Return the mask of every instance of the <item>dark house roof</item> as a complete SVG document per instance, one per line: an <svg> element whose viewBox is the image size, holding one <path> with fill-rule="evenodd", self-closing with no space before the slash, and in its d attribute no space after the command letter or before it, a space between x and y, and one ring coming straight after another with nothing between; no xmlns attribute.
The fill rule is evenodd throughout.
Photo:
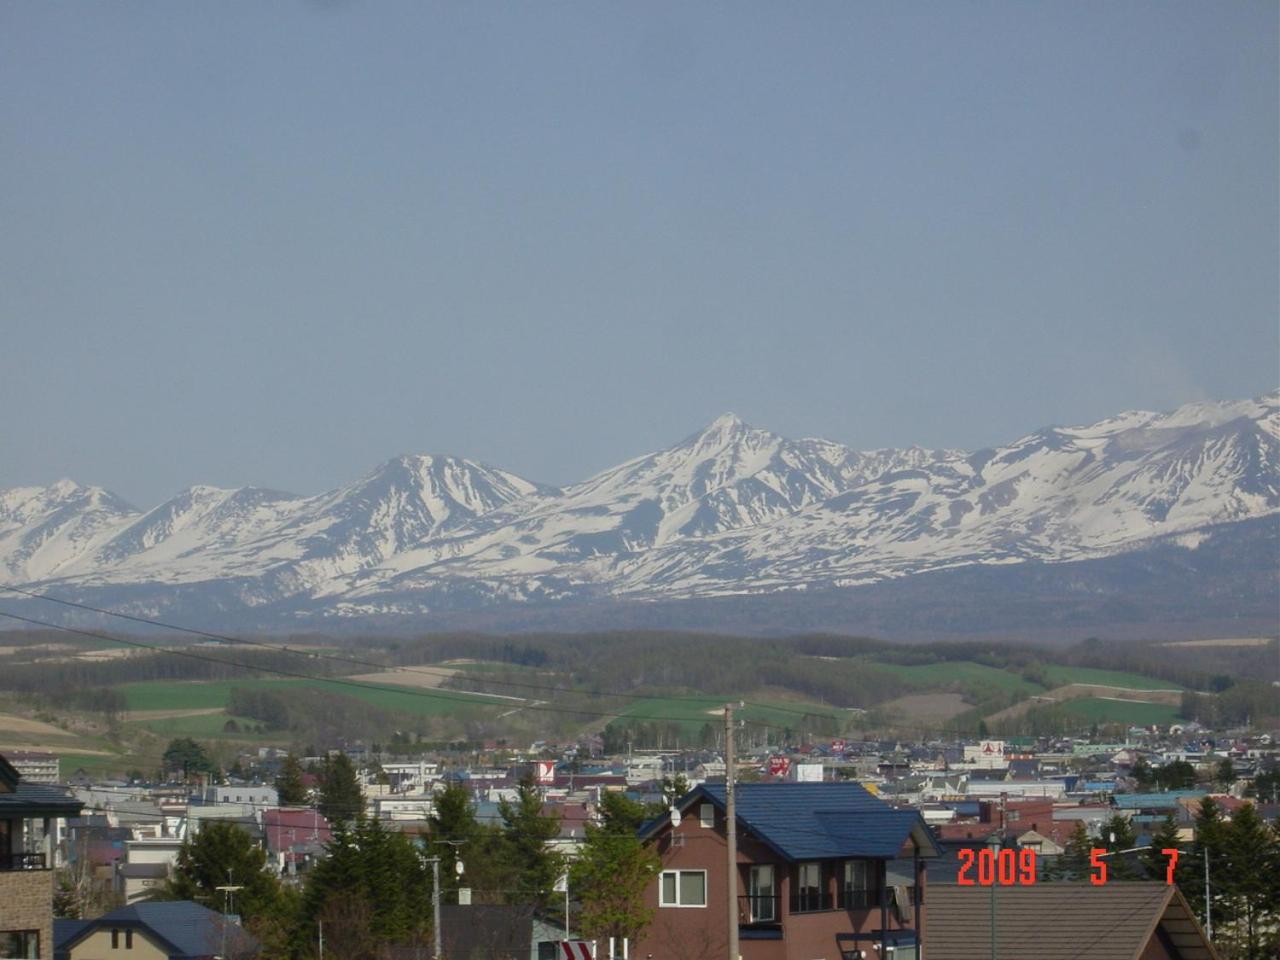
<svg viewBox="0 0 1280 960"><path fill-rule="evenodd" d="M55 960L67 960L73 946L97 930L130 929L144 932L158 942L171 960L206 960L222 952L224 928L228 946L227 955L233 957L250 955L257 950L257 942L238 925L225 919L222 915L191 901L145 902L122 908L90 921L59 922L55 927Z"/></svg>
<svg viewBox="0 0 1280 960"><path fill-rule="evenodd" d="M1186 960L1218 960L1218 956L1205 937L1178 888L1157 882L1117 882L1095 887L1089 883L1055 883L989 888L930 882L924 940L930 960L987 960L991 955L991 896L997 899L996 944L999 957L1034 957L1038 960L1138 960L1154 938L1168 954Z"/></svg>
<svg viewBox="0 0 1280 960"><path fill-rule="evenodd" d="M839 783L760 783L740 784L735 787L735 810L740 829L765 843L783 858L790 861L853 858L889 859L895 857L909 838L914 837L926 857L939 855L932 836L918 811L893 809L857 783ZM725 785L703 783L676 804L683 811L697 803L710 801L721 811L725 805ZM651 835L666 821L664 817L642 827L642 836Z"/></svg>
<svg viewBox="0 0 1280 960"><path fill-rule="evenodd" d="M78 815L84 806L81 802L55 786L19 780L11 792L0 792L0 819L36 817L70 818Z"/></svg>
<svg viewBox="0 0 1280 960"><path fill-rule="evenodd" d="M466 958L495 957L528 958L531 952L535 909L530 905L461 905L441 904L441 930L443 954L448 957ZM402 955L411 956L408 950L401 950Z"/></svg>

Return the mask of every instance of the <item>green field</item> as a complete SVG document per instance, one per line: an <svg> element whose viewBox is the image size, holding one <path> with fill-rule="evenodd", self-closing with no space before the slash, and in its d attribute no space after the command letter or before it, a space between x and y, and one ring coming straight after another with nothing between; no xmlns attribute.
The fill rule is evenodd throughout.
<svg viewBox="0 0 1280 960"><path fill-rule="evenodd" d="M1137 674L1118 671L1056 665L1050 665L1045 668L1045 674L1050 683L1054 687L1075 683L1100 685L1145 690L1168 689L1183 689L1178 684Z"/></svg>
<svg viewBox="0 0 1280 960"><path fill-rule="evenodd" d="M919 665L903 665L870 660L867 665L872 669L890 674L917 688L943 688L954 685L964 690L977 694L985 690L1033 693L1042 692L1044 688L1010 671L970 661L950 661Z"/></svg>
<svg viewBox="0 0 1280 960"><path fill-rule="evenodd" d="M1105 723L1121 723L1145 726L1150 725L1168 725L1177 721L1179 710L1174 706L1133 701L1121 701L1096 698L1085 698L1063 702L1060 707L1066 712L1090 722Z"/></svg>
<svg viewBox="0 0 1280 960"><path fill-rule="evenodd" d="M232 688L285 689L311 689L323 694L349 696L384 710L421 716L447 715L480 707L517 707L519 703L513 700L500 700L453 691L401 688L386 685L362 683L358 686L321 679L274 680L253 678L232 681L188 682L153 681L124 684L117 688L124 694L127 710L173 710L223 708L227 706Z"/></svg>

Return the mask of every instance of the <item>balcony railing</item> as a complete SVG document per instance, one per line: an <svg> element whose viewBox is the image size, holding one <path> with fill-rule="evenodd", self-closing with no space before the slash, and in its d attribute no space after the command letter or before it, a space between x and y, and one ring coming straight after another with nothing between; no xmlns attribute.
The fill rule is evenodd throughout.
<svg viewBox="0 0 1280 960"><path fill-rule="evenodd" d="M906 909L908 916L913 906L915 898L915 886L910 886L861 889L839 888L837 894L837 904L839 908L850 910L866 910L877 909L883 905L891 910L901 907ZM897 893L900 889L903 893L903 900L898 900Z"/></svg>
<svg viewBox="0 0 1280 960"><path fill-rule="evenodd" d="M774 895L739 895L739 924L745 925L781 923L781 897Z"/></svg>
<svg viewBox="0 0 1280 960"><path fill-rule="evenodd" d="M882 902L888 903L888 892L882 888L854 889L840 887L837 893L837 906L842 909L858 910L878 908Z"/></svg>
<svg viewBox="0 0 1280 960"><path fill-rule="evenodd" d="M40 853L0 853L0 872L28 870L43 870L46 866L46 859L44 854Z"/></svg>
<svg viewBox="0 0 1280 960"><path fill-rule="evenodd" d="M834 909L833 896L828 891L809 888L803 888L791 894L790 901L790 913L814 912Z"/></svg>

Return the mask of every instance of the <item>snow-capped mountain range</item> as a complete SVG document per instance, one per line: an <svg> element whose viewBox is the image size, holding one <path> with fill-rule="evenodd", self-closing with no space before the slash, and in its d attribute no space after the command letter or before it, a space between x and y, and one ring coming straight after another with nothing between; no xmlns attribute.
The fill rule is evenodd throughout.
<svg viewBox="0 0 1280 960"><path fill-rule="evenodd" d="M1188 404L1171 413L1128 412L1085 427L1049 427L998 448L972 452L913 448L861 451L823 439L790 440L725 415L669 449L639 457L564 489L541 485L503 470L452 456L416 455L392 458L350 485L310 497L257 488L194 487L144 513L104 489L70 482L0 491L0 583L120 605L136 612L173 613L202 595L221 610L269 610L304 620L427 613L529 601L648 600L845 587L951 567L1107 558L1170 540L1193 550L1211 527L1280 514L1280 392L1250 400Z"/></svg>

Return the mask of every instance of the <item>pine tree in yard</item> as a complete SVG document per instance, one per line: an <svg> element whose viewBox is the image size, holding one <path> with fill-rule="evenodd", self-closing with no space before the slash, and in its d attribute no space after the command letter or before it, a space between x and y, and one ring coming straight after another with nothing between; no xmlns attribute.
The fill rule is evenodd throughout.
<svg viewBox="0 0 1280 960"><path fill-rule="evenodd" d="M1087 878L1091 869L1090 859L1091 851L1096 845L1095 841L1090 837L1083 821L1077 821L1072 833L1064 846L1064 852L1057 857L1052 865L1052 879L1061 879L1069 881L1083 880Z"/></svg>
<svg viewBox="0 0 1280 960"><path fill-rule="evenodd" d="M502 835L512 874L512 901L548 905L554 901L553 888L564 871L564 857L547 846L548 842L559 835L560 816L543 814L543 801L533 781L527 778L520 783L517 799L513 802L502 801L499 810L503 822Z"/></svg>
<svg viewBox="0 0 1280 960"><path fill-rule="evenodd" d="M1171 858L1161 851L1168 849L1179 851L1174 880L1181 886L1187 877L1188 866L1182 853L1182 844L1175 817L1170 812L1160 826L1151 836L1149 849L1143 852L1142 861L1148 874L1147 879L1164 882L1168 876L1168 867Z"/></svg>
<svg viewBox="0 0 1280 960"><path fill-rule="evenodd" d="M310 798L304 779L304 773L301 763L295 755L290 753L283 762L280 773L275 782L279 803L283 806L305 806L309 804Z"/></svg>
<svg viewBox="0 0 1280 960"><path fill-rule="evenodd" d="M362 815L364 807L364 798L351 760L345 753L339 752L326 758L321 776L321 784L319 809L331 823L342 823L356 819Z"/></svg>
<svg viewBox="0 0 1280 960"><path fill-rule="evenodd" d="M419 847L403 833L389 831L378 820L361 820L355 823L338 825L324 859L309 873L304 898L304 929L314 929L315 920L329 918L344 925L343 936L353 944L425 944L430 931L431 871ZM364 956L364 948L351 947L352 955Z"/></svg>
<svg viewBox="0 0 1280 960"><path fill-rule="evenodd" d="M1210 796L1205 796L1201 800L1195 816L1195 841L1187 857L1189 882L1182 890L1203 925L1206 918L1204 867L1206 856L1208 861L1214 925L1215 931L1228 920L1228 903L1222 898L1226 859L1226 825L1217 802Z"/></svg>
<svg viewBox="0 0 1280 960"><path fill-rule="evenodd" d="M273 915L280 905L280 885L274 875L267 870L265 853L238 824L225 821L211 821L203 826L197 834L183 843L171 877L159 896L164 899L196 901L220 913L224 907L224 893L216 889L220 886L235 885L242 887L235 895L236 912L247 919Z"/></svg>
<svg viewBox="0 0 1280 960"><path fill-rule="evenodd" d="M1264 940L1274 933L1280 917L1280 839L1272 828L1260 817L1252 804L1246 804L1238 810L1223 830L1224 868L1218 885L1222 900L1229 904L1227 914L1235 920L1225 938L1234 945L1233 956L1245 960L1260 960L1264 957L1274 957Z"/></svg>
<svg viewBox="0 0 1280 960"><path fill-rule="evenodd" d="M434 812L429 821L434 854L440 857L441 888L447 902L455 902L456 897L448 896L459 887L471 885L470 879L460 880L455 864L462 858L465 868L473 874L481 873L480 852L476 842L480 829L476 820L469 792L462 786L454 782L435 795L433 804Z"/></svg>
<svg viewBox="0 0 1280 960"><path fill-rule="evenodd" d="M1109 880L1133 880L1139 878L1139 871L1133 858L1134 854L1122 855L1118 851L1131 850L1136 844L1136 834L1129 819L1120 814L1115 814L1102 825L1100 846L1105 848L1114 855L1106 858Z"/></svg>

